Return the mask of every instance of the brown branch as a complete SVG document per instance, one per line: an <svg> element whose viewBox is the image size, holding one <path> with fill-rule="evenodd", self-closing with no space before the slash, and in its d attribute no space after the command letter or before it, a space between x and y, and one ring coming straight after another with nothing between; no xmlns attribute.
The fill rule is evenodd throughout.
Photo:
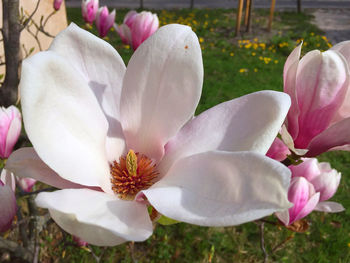
<svg viewBox="0 0 350 263"><path fill-rule="evenodd" d="M13 253L16 257L20 258L26 261L32 261L33 257L33 255L30 251L16 243L16 242L4 239L3 237L0 237L0 248L8 251Z"/></svg>
<svg viewBox="0 0 350 263"><path fill-rule="evenodd" d="M278 250L282 249L287 243L289 241L295 236L293 235L288 236L287 238L277 245L272 249L272 253L276 252Z"/></svg>

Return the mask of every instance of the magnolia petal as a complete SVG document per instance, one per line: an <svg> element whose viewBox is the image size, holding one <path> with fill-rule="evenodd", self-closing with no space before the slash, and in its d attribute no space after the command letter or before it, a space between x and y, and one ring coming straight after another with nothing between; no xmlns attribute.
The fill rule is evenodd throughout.
<svg viewBox="0 0 350 263"><path fill-rule="evenodd" d="M308 147L309 151L307 152L306 156L310 157L314 157L335 147L340 146L346 145L350 144L350 135L349 131L350 123L350 118L346 118L346 119L334 124L314 138L310 143ZM342 148L345 149L347 148Z"/></svg>
<svg viewBox="0 0 350 263"><path fill-rule="evenodd" d="M296 82L297 88L297 99L300 110L299 121L299 131L298 136L294 141L296 148L306 148L312 139L328 127L342 103L343 103L349 82L349 70L345 59L336 52L330 50L322 53L316 50L306 54L299 63Z"/></svg>
<svg viewBox="0 0 350 263"><path fill-rule="evenodd" d="M285 226L289 225L289 214L288 210L283 210L285 211L277 212L275 214L280 221L285 225L287 225Z"/></svg>
<svg viewBox="0 0 350 263"><path fill-rule="evenodd" d="M16 199L15 194L9 185L4 185L4 184L0 179L0 205L1 209L0 218L0 232L3 232L7 230L11 227L12 221L15 215L17 210Z"/></svg>
<svg viewBox="0 0 350 263"><path fill-rule="evenodd" d="M286 159L289 154L291 154L290 150L289 149L284 143L282 140L277 137L276 137L270 148L266 154L268 157L278 161L282 161Z"/></svg>
<svg viewBox="0 0 350 263"><path fill-rule="evenodd" d="M291 98L291 107L288 114L286 124L287 122L288 129L292 137L296 138L298 131L298 119L299 111L297 98L296 93L296 77L300 56L302 43L295 48L289 56L284 66L283 79L284 77L284 90Z"/></svg>
<svg viewBox="0 0 350 263"><path fill-rule="evenodd" d="M123 78L126 70L125 64L116 50L107 42L95 36L89 32L80 28L72 22L69 27L56 36L51 45L49 50L53 51L61 56L78 71L80 72L90 88L94 93L107 119L109 125L106 143L107 152L109 161L112 161L124 153L125 147L124 137L120 123L119 110L119 104Z"/></svg>
<svg viewBox="0 0 350 263"><path fill-rule="evenodd" d="M308 149L297 149L294 147L294 143L293 139L289 133L285 125L283 125L280 132L282 140L288 147L291 151L300 156L304 156L308 151Z"/></svg>
<svg viewBox="0 0 350 263"><path fill-rule="evenodd" d="M290 221L290 225L291 224L296 221L303 218L312 212L315 208L319 201L320 193L316 193L310 198L306 204L300 211L293 220Z"/></svg>
<svg viewBox="0 0 350 263"><path fill-rule="evenodd" d="M49 209L50 214L57 224L69 233L78 237L88 243L101 246L114 246L120 244L129 240L134 241L144 241L151 235L153 230L146 206L132 201L124 201L119 199L113 195L87 189L66 189L49 193L40 193L35 200L37 205L40 207Z"/></svg>
<svg viewBox="0 0 350 263"><path fill-rule="evenodd" d="M21 148L12 153L9 159L7 160L5 168L10 171L18 177L23 178L31 178L44 183L61 189L68 188L83 188L87 186L85 186L71 182L62 178L42 161L33 148L28 147L24 148Z"/></svg>
<svg viewBox="0 0 350 263"><path fill-rule="evenodd" d="M278 162L260 154L252 152L206 152L187 157L179 160L172 166L166 176L148 189L142 191L152 206L163 215L176 220L204 226L222 226L237 225L263 217L280 210L285 210L291 206L287 199L287 194L290 178L290 170Z"/></svg>
<svg viewBox="0 0 350 263"><path fill-rule="evenodd" d="M0 176L0 182L1 180L3 184L8 186L13 190L11 191L15 191L16 185L16 181L14 175L8 169L4 168L5 169L2 169Z"/></svg>
<svg viewBox="0 0 350 263"><path fill-rule="evenodd" d="M106 155L105 144L108 126L106 119L100 108L96 99L84 78L64 59L51 51L38 53L27 60L23 61L20 88L21 88L23 116L25 126L28 136L40 158L51 168L62 177L75 183L91 186L100 186L105 189L110 189L109 167Z"/></svg>
<svg viewBox="0 0 350 263"><path fill-rule="evenodd" d="M345 209L342 205L342 204L335 202L328 201L326 202L319 202L315 208L314 210L323 212L336 213L344 211Z"/></svg>
<svg viewBox="0 0 350 263"><path fill-rule="evenodd" d="M183 125L193 116L200 97L203 79L203 67L200 47L197 37L190 27L173 24L161 28L141 45L135 52L129 62L123 84L121 99L121 121L128 147L158 161L163 156L164 146L169 139L174 136Z"/></svg>
<svg viewBox="0 0 350 263"><path fill-rule="evenodd" d="M161 174L165 174L173 162L181 158L198 153L215 150L226 151L254 151L264 154L267 152L275 138L282 124L290 106L290 97L284 93L272 91L262 91L254 93L226 102L220 104L204 112L187 123L174 138L170 140L166 147L166 153L159 167Z"/></svg>

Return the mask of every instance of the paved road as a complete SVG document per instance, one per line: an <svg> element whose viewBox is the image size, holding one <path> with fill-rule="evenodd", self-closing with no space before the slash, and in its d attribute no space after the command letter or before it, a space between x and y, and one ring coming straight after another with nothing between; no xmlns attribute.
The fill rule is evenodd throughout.
<svg viewBox="0 0 350 263"><path fill-rule="evenodd" d="M189 8L191 0L143 0L145 9L160 9L183 8ZM302 8L339 8L350 8L350 0L307 0L309 1L302 0ZM194 0L194 8L237 8L237 0ZM112 8L136 8L140 7L140 0L100 0L100 5L106 5ZM295 9L297 0L276 0L276 9ZM253 0L254 8L269 8L271 1L269 0ZM72 7L79 7L81 4L81 0L66 0L67 6Z"/></svg>

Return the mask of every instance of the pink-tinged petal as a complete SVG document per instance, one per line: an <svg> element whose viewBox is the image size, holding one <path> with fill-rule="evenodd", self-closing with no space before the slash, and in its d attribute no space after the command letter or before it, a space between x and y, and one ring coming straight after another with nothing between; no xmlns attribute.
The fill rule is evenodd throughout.
<svg viewBox="0 0 350 263"><path fill-rule="evenodd" d="M314 210L317 211L333 213L336 213L344 211L346 209L339 203L333 202L327 201L329 202L319 202L315 208Z"/></svg>
<svg viewBox="0 0 350 263"><path fill-rule="evenodd" d="M21 130L21 114L16 107L11 105L11 106L7 108L1 107L0 110L0 158L8 158L12 151L19 137Z"/></svg>
<svg viewBox="0 0 350 263"><path fill-rule="evenodd" d="M124 79L121 100L121 122L128 147L149 157L158 160L162 158L164 151L164 146L170 138L174 136L185 123L193 116L200 97L203 79L203 67L200 47L197 37L190 27L173 24L161 28L138 48L130 59Z"/></svg>
<svg viewBox="0 0 350 263"><path fill-rule="evenodd" d="M125 24L122 24L118 26L119 25L115 24L114 27L116 31L119 35L121 39L124 44L128 44L130 45L132 44L132 40L130 28Z"/></svg>
<svg viewBox="0 0 350 263"><path fill-rule="evenodd" d="M345 96L344 102L343 103L337 112L337 114L332 121L332 123L339 121L350 116L350 87L349 87ZM350 41L344 41L337 44L330 49L338 52L344 57L348 64L348 67L350 64Z"/></svg>
<svg viewBox="0 0 350 263"><path fill-rule="evenodd" d="M136 50L142 42L143 42L149 37L158 29L159 25L159 21L157 15L150 12L143 11L135 16L132 26L131 28L130 26L132 37L132 45L134 50Z"/></svg>
<svg viewBox="0 0 350 263"><path fill-rule="evenodd" d="M32 190L32 189L37 181L35 179L29 178L20 178L22 179L18 179L18 184L21 189L25 192L31 192Z"/></svg>
<svg viewBox="0 0 350 263"><path fill-rule="evenodd" d="M315 158L302 158L303 162L301 164L295 165L291 165L288 167L292 172L292 177L303 177L308 181L310 182L321 173L318 164L318 160Z"/></svg>
<svg viewBox="0 0 350 263"><path fill-rule="evenodd" d="M21 178L31 178L49 185L53 186L57 188L85 188L86 186L74 183L64 179L61 177L44 163L37 154L33 148L21 148L12 153L10 157L7 161L5 166L6 170L10 171L18 177Z"/></svg>
<svg viewBox="0 0 350 263"><path fill-rule="evenodd" d="M51 216L57 224L69 233L78 237L88 243L101 246L114 246L127 241L145 241L152 233L152 223L148 214L147 207L136 202L120 200L116 196L100 192L87 189L67 189L48 193L40 193L35 200L38 206L44 208L48 208Z"/></svg>
<svg viewBox="0 0 350 263"><path fill-rule="evenodd" d="M0 218L0 232L3 232L8 230L11 226L12 222L17 210L16 199L15 194L11 188L10 186L6 185L0 180L0 205L1 209Z"/></svg>
<svg viewBox="0 0 350 263"><path fill-rule="evenodd" d="M299 213L294 219L293 222L291 219L290 224L291 224L294 222L299 220L305 217L313 211L317 205L319 201L320 193L315 193L308 201L304 207L303 207Z"/></svg>
<svg viewBox="0 0 350 263"><path fill-rule="evenodd" d="M295 146L298 148L308 148L308 145L312 139L327 128L331 122L340 106L343 102L349 83L349 70L346 62L343 57L336 52L330 50L323 53L315 50L306 54L301 60L298 67L296 83L296 88L298 104L300 109L299 122L299 131L298 136L295 140Z"/></svg>
<svg viewBox="0 0 350 263"><path fill-rule="evenodd" d="M290 219L290 223L296 221L295 217L296 218L300 212L308 202L311 195L310 194L310 187L313 187L312 186L305 178L301 177L293 177L291 181L290 187L288 193L288 199L293 205L294 206L289 209Z"/></svg>
<svg viewBox="0 0 350 263"><path fill-rule="evenodd" d="M132 28L133 24L134 21L137 14L139 14L134 10L132 10L128 12L125 16L123 22L123 24L125 24L130 28Z"/></svg>
<svg viewBox="0 0 350 263"><path fill-rule="evenodd" d="M179 160L172 166L166 176L148 189L142 191L155 209L165 216L176 220L198 225L209 226L227 226L240 224L266 216L274 212L287 209L291 206L287 199L287 194L290 178L290 171L280 163L260 154L251 152L207 152L187 157Z"/></svg>
<svg viewBox="0 0 350 263"><path fill-rule="evenodd" d="M290 103L289 96L284 93L272 91L262 91L254 93L226 102L220 104L204 112L187 123L173 139L165 146L166 153L159 167L161 174L165 174L175 160L194 154L213 150L230 151L253 151L265 154L271 145L279 130L289 109Z"/></svg>
<svg viewBox="0 0 350 263"><path fill-rule="evenodd" d="M280 221L285 225L289 225L289 214L288 210L283 210L285 211L277 212L275 214Z"/></svg>
<svg viewBox="0 0 350 263"><path fill-rule="evenodd" d="M343 55L348 62L349 64L350 60L350 40L348 40L339 43L333 46L330 50L332 50L337 51Z"/></svg>
<svg viewBox="0 0 350 263"><path fill-rule="evenodd" d="M14 193L16 186L16 181L14 176L12 172L7 169L2 169L0 176L0 180L4 185L9 186L12 190Z"/></svg>
<svg viewBox="0 0 350 263"><path fill-rule="evenodd" d="M96 17L96 14L98 10L99 2L98 0L86 0L88 1L82 0L82 15L86 23L92 24Z"/></svg>
<svg viewBox="0 0 350 263"><path fill-rule="evenodd" d="M98 10L96 17L96 26L99 33L100 37L105 37L108 33L111 27L113 26L115 18L115 10L113 10L110 14L107 7L105 5Z"/></svg>
<svg viewBox="0 0 350 263"><path fill-rule="evenodd" d="M64 0L54 0L54 8L57 12L59 10L63 1Z"/></svg>
<svg viewBox="0 0 350 263"><path fill-rule="evenodd" d="M287 59L284 68L283 76L284 80L284 90L291 98L292 104L291 102L291 107L288 114L286 123L287 123L289 133L290 133L293 138L296 138L298 131L298 119L299 111L297 98L296 93L296 77L299 61L301 51L302 43L294 49Z"/></svg>
<svg viewBox="0 0 350 263"><path fill-rule="evenodd" d="M120 123L119 106L122 83L126 68L124 63L117 51L108 43L103 40L84 30L72 23L69 27L61 32L54 40L49 49L61 56L78 71L79 71L96 97L102 110L106 117L109 125L107 136L106 144L108 160L113 161L125 152L125 144L124 137Z"/></svg>
<svg viewBox="0 0 350 263"><path fill-rule="evenodd" d="M291 153L288 148L283 142L282 140L276 137L270 148L266 154L268 157L278 161L282 161L286 159L287 155L288 155Z"/></svg>
<svg viewBox="0 0 350 263"><path fill-rule="evenodd" d="M346 118L346 119L334 124L314 138L308 146L309 150L306 156L310 157L314 157L335 147L350 144L350 135L349 131L350 123L350 118Z"/></svg>
<svg viewBox="0 0 350 263"><path fill-rule="evenodd" d="M320 193L315 193L315 190L312 184L307 181L304 177L292 177L291 184L288 193L288 200L295 205L289 209L290 224L302 218L311 213L319 201Z"/></svg>
<svg viewBox="0 0 350 263"><path fill-rule="evenodd" d="M111 191L110 182L109 166L106 155L105 142L108 128L108 124L95 96L80 73L63 58L52 51L38 53L32 57L23 61L20 88L22 99L23 118L27 134L40 158L52 169L62 177L72 182L89 186L100 186L106 191Z"/></svg>
<svg viewBox="0 0 350 263"><path fill-rule="evenodd" d="M321 170L321 173L316 177L312 180L310 182L314 185L316 192L320 192L320 202L323 201L330 199L336 192L338 188L340 182L341 176L341 174L336 171L334 169L328 172L324 171Z"/></svg>

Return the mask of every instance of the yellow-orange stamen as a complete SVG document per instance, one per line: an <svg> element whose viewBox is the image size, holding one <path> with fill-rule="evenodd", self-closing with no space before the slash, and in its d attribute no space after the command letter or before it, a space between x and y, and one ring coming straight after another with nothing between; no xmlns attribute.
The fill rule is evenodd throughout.
<svg viewBox="0 0 350 263"><path fill-rule="evenodd" d="M119 158L119 164L116 160L110 166L112 189L119 197L123 199L132 200L138 192L142 190L147 189L154 183L157 176L158 176L158 172L155 170L156 166L147 156L136 153L132 150L130 150L127 155Z"/></svg>

